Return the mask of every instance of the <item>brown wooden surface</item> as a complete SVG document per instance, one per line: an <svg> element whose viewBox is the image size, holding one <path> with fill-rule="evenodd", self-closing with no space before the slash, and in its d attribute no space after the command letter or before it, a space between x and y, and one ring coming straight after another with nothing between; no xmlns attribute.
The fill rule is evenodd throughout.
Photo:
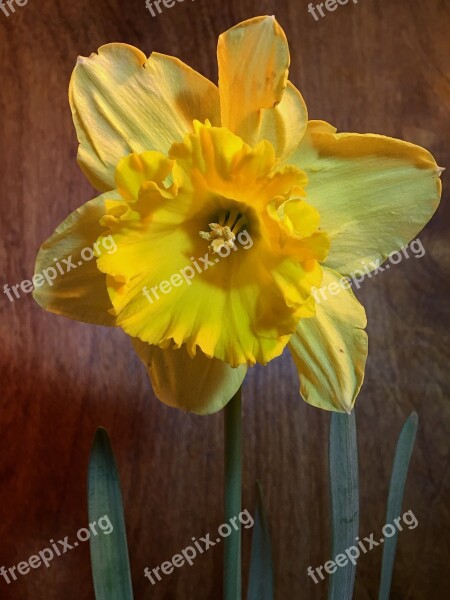
<svg viewBox="0 0 450 600"><path fill-rule="evenodd" d="M216 80L216 37L231 25L256 14L275 14L289 36L292 58L291 79L304 93L312 118L328 119L341 130L385 133L428 146L442 166L450 166L450 2L446 0L364 0L344 6L317 22L307 13L307 0L186 0L152 19L142 0L73 0L32 0L7 18L0 12L0 189L1 217L0 254L2 283L15 284L31 276L38 246L70 211L94 195L76 164L76 142L67 100L67 85L77 54L87 55L107 41L121 41L176 56ZM169 409L154 399L143 368L122 332L72 322L43 312L28 295L12 304L1 293L0 513L1 565L12 566L48 545L48 540L72 536L86 524L86 467L91 439L98 424L110 431L122 479L136 599L201 600L221 598L221 547L212 549L191 567L183 567L153 588L143 576L144 566L155 567L185 547L191 538L214 532L222 521L222 414L202 419ZM406 261L366 283L360 294L369 316L370 353L366 381L358 406L362 536L378 533L384 522L387 488L396 439L404 419L415 408L421 420L404 507L414 511L420 526L400 534L392 596L393 600L450 598L449 561L450 300L449 208L444 205L421 237L427 252L425 258ZM323 564L329 557L327 456L328 414L305 405L298 397L295 371L287 356L265 368L254 368L245 384L245 468L244 507L253 508L253 482L257 476L264 485L273 534L278 600L326 598L326 584L315 586L306 575L306 566ZM0 578L0 598L15 600L85 600L93 598L87 543L8 586ZM377 548L359 561L355 599L376 599L382 551ZM243 538L247 564L250 529Z"/></svg>

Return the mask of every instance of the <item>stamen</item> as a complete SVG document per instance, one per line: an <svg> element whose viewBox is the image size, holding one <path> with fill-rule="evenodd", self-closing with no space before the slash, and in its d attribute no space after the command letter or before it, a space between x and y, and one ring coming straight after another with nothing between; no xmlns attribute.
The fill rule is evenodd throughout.
<svg viewBox="0 0 450 600"><path fill-rule="evenodd" d="M231 214L230 211L227 211L225 215L224 221L222 225L224 226L227 225L229 219Z"/></svg>
<svg viewBox="0 0 450 600"><path fill-rule="evenodd" d="M199 231L199 236L211 242L208 248L212 253L220 253L221 248L233 248L234 246L235 235L227 225L220 225L217 223L210 223L209 226L212 232Z"/></svg>
<svg viewBox="0 0 450 600"><path fill-rule="evenodd" d="M239 213L236 217L234 222L230 229L233 230L237 223L241 217L241 216Z"/></svg>

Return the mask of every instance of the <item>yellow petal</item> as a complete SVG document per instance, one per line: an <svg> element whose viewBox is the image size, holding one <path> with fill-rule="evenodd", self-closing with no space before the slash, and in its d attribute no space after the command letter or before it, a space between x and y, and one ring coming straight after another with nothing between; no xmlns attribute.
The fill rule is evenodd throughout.
<svg viewBox="0 0 450 600"><path fill-rule="evenodd" d="M370 134L335 134L333 128L325 123L312 121L297 151L287 161L307 172L309 182L306 191L307 201L319 210L321 217L321 226L331 237L331 248L325 265L342 273L349 274L360 269L373 270L393 252L398 250L414 238L428 222L437 208L441 193L440 170L431 154L423 148L396 139Z"/></svg>
<svg viewBox="0 0 450 600"><path fill-rule="evenodd" d="M289 348L296 364L299 374L301 387L300 392L304 400L310 404L326 410L341 412L350 412L362 385L368 349L367 335L364 330L367 323L364 309L355 297L343 276L325 267L322 288L315 293L317 315L313 318L301 320L294 335L290 339Z"/></svg>
<svg viewBox="0 0 450 600"><path fill-rule="evenodd" d="M184 346L177 350L169 348L163 349L145 343L137 339L133 339L133 345L140 358L147 368L155 394L161 401L170 406L203 415L214 413L222 409L239 389L246 375L247 367L243 366L234 369L220 360L207 358L203 353L199 352L192 359L188 354Z"/></svg>
<svg viewBox="0 0 450 600"><path fill-rule="evenodd" d="M95 255L114 251L113 239L108 237L96 247L95 244L104 229L99 222L106 210L106 203L116 202L119 197L116 192L109 192L88 202L69 215L57 228L51 237L41 245L36 261L34 298L43 308L51 312L84 322L111 326L115 324L115 319L110 312L112 308L106 285L106 276L97 269Z"/></svg>
<svg viewBox="0 0 450 600"><path fill-rule="evenodd" d="M219 125L220 115L218 90L215 85L176 58L154 53L147 59L141 51L125 44L114 43L103 46L88 58L80 57L72 75L69 94L73 117L79 142L78 161L93 186L103 191L115 188L114 177L115 169L120 159L132 152L142 152L154 150L166 153L174 141L181 140L187 132L191 131L193 119L208 120Z"/></svg>
<svg viewBox="0 0 450 600"><path fill-rule="evenodd" d="M263 118L263 109L272 109L280 103L286 88L290 58L286 36L274 17L265 16L251 19L237 25L221 35L218 44L219 84L222 124L240 137L252 146L258 141ZM274 118L267 117L265 128L266 132L273 127ZM291 94L286 103L291 104L293 99ZM281 115L286 112L281 109Z"/></svg>

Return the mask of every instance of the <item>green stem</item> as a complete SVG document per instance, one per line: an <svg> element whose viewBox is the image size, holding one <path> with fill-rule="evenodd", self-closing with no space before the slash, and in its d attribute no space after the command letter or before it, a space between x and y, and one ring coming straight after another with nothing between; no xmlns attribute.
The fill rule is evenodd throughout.
<svg viewBox="0 0 450 600"><path fill-rule="evenodd" d="M241 427L241 388L225 407L225 493L224 499L225 509L225 521L231 528L230 519L239 515L241 511L241 482L242 478ZM232 527L232 533L224 539L224 600L241 600L241 530L236 531Z"/></svg>
<svg viewBox="0 0 450 600"><path fill-rule="evenodd" d="M359 496L357 442L355 412L348 414L332 413L331 418L329 454L330 458L329 462L330 478L332 530L332 559L350 549L351 553L359 555L359 550L356 539L358 535L359 519ZM353 596L356 568L356 557L351 561L347 561L347 566L338 567L330 577L328 600L351 600Z"/></svg>

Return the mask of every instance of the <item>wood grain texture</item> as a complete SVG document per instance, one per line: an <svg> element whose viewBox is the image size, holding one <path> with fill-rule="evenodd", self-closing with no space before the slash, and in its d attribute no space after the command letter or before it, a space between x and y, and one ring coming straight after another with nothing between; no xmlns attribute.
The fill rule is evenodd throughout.
<svg viewBox="0 0 450 600"><path fill-rule="evenodd" d="M38 246L70 211L94 195L76 164L76 141L67 100L67 85L77 54L88 55L107 41L121 41L177 56L215 81L217 74L215 50L217 36L231 25L257 14L275 14L287 33L292 55L291 79L304 92L312 118L328 119L341 130L384 133L428 146L442 166L450 165L450 1L364 0L344 6L317 22L307 13L307 0L186 0L152 19L142 0L77 0L73 2L32 0L7 18L0 12L0 121L1 283L15 284L31 276ZM0 356L1 380L0 417L0 565L13 566L48 545L48 540L72 536L87 523L86 472L90 443L98 424L110 431L122 479L136 599L205 600L221 597L221 546L198 558L194 565L177 570L153 588L143 576L144 566L156 567L186 546L192 538L215 532L222 521L223 432L222 414L204 418L183 414L158 403L151 391L144 370L122 332L72 322L43 312L28 295L12 304L1 295ZM413 258L364 283L360 295L369 316L370 354L366 380L357 410L361 490L361 535L379 532L383 524L390 471L398 432L413 408L420 414L420 428L406 492L405 508L414 510L420 526L400 533L392 600L442 599L450 597L449 563L450 303L449 207L445 202L422 236L427 255L419 260ZM314 585L305 570L329 560L327 449L329 415L304 404L299 398L296 374L290 359L282 357L266 368L253 368L245 386L245 466L244 507L254 507L253 481L258 477L264 485L276 560L277 600L326 598L326 584ZM40 568L9 585L0 579L0 597L13 600L86 600L94 598L86 543L54 561L50 569ZM382 550L376 549L359 560L355 599L376 599ZM244 534L244 556L248 567L250 530Z"/></svg>

